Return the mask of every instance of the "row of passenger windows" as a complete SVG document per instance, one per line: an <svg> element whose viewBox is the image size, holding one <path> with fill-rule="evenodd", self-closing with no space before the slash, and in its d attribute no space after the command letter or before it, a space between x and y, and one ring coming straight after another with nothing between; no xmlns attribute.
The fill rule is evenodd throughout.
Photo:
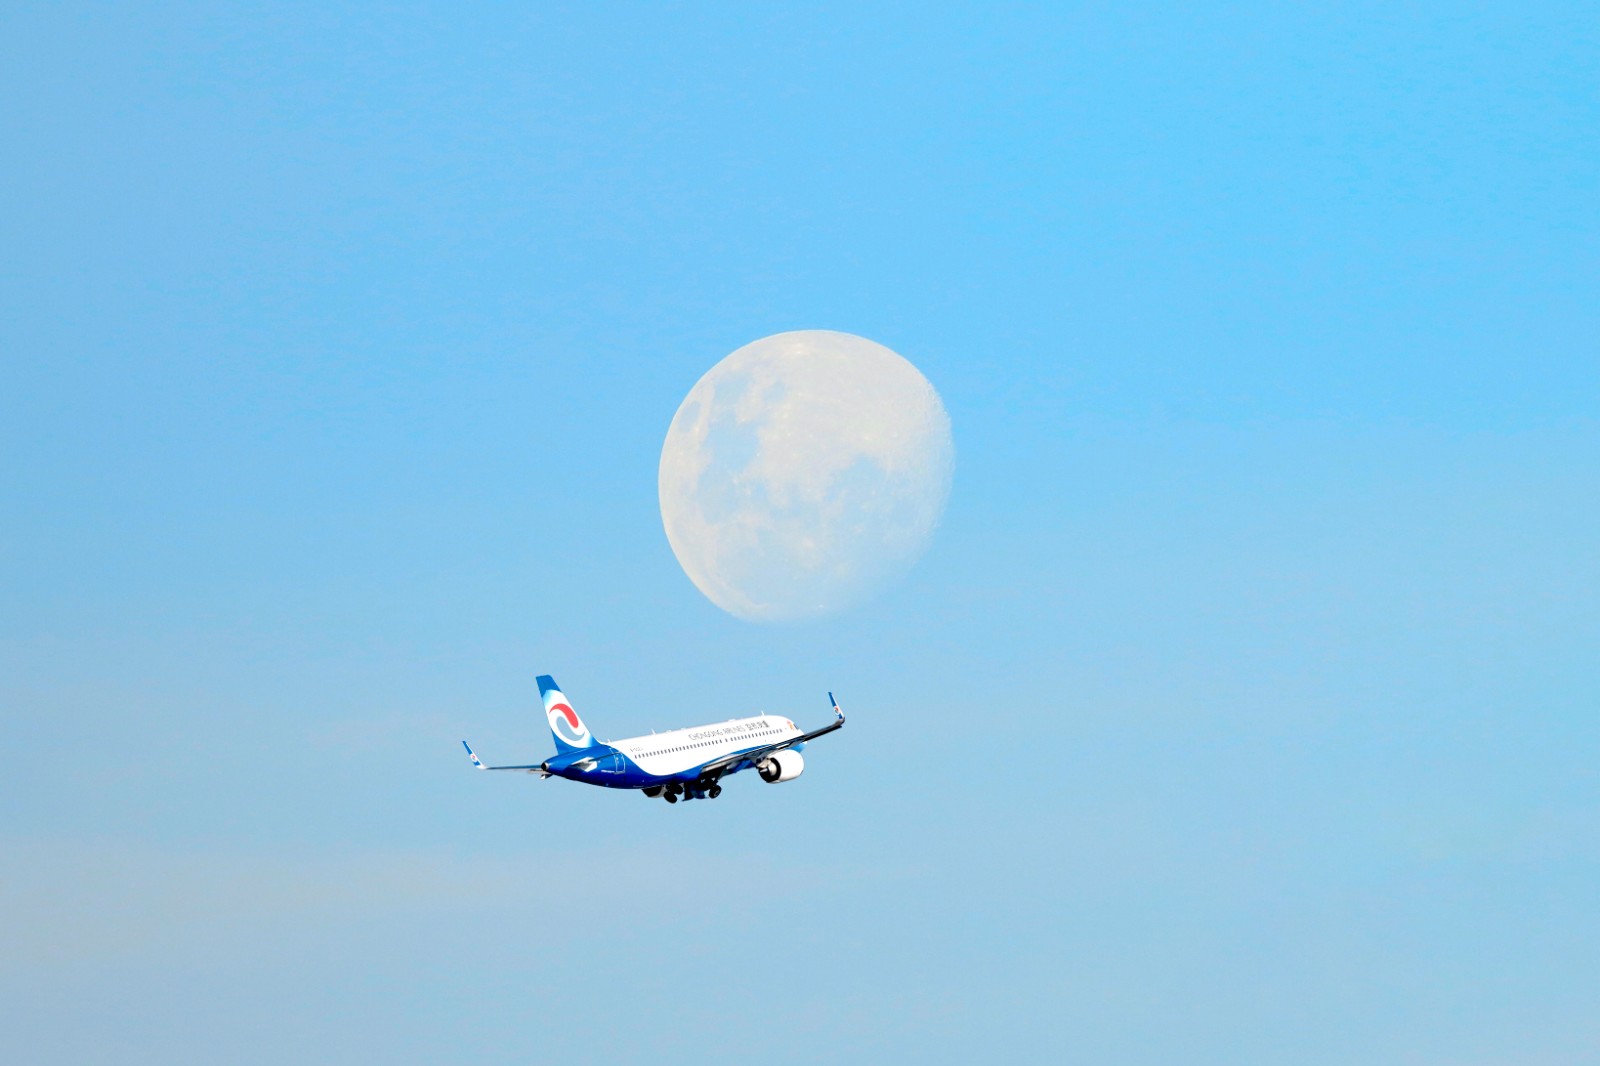
<svg viewBox="0 0 1600 1066"><path fill-rule="evenodd" d="M649 755L669 754L706 746L716 743L718 741L702 741L663 750L643 753ZM757 731L746 736L757 736L768 735L780 731L775 728Z"/></svg>

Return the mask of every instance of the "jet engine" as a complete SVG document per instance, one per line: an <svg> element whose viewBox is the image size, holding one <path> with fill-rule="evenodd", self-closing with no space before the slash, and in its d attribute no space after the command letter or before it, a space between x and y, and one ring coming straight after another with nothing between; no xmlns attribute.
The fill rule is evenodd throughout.
<svg viewBox="0 0 1600 1066"><path fill-rule="evenodd" d="M800 752L788 748L777 752L758 765L758 771L764 782L777 783L792 780L800 776L804 768L804 760Z"/></svg>

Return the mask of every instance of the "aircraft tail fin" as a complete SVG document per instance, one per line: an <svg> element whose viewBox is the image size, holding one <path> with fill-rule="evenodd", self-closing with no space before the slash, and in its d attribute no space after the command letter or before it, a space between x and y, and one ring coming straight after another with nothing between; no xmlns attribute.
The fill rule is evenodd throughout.
<svg viewBox="0 0 1600 1066"><path fill-rule="evenodd" d="M551 675L540 675L537 679L545 713L549 722L558 752L563 754L596 746L598 742L573 709Z"/></svg>

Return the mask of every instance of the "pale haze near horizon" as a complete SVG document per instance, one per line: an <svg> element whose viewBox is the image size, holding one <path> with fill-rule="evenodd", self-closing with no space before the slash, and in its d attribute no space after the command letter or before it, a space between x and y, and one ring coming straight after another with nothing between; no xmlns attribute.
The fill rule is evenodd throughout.
<svg viewBox="0 0 1600 1066"><path fill-rule="evenodd" d="M0 217L8 270L0 292L0 937L0 1059L10 1062L702 1061L709 1057L959 1062L1007 1053L1115 1063L1586 1063L1600 1057L1599 616L1596 27L1584 5L1353 5L1322 11L1285 7L1058 9L405 9L12 6L0 34ZM859 334L909 356L939 389L960 446L955 491L926 557L878 599L818 623L753 627L710 605L679 570L659 522L657 460L673 411L707 366L752 338L817 326ZM820 725L836 691L850 724L812 747L804 777L776 787L739 775L719 801L684 805L469 770L459 740L495 760L549 755L533 677L550 672L602 738L768 710Z"/></svg>

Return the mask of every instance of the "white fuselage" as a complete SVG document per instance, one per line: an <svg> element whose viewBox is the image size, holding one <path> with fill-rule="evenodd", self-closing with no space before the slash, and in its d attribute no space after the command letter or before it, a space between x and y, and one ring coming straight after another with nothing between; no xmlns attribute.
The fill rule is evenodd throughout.
<svg viewBox="0 0 1600 1066"><path fill-rule="evenodd" d="M653 776L668 777L680 774L713 760L739 751L760 747L800 735L801 731L788 719L774 715L762 715L613 741L610 745L636 763L640 769Z"/></svg>

